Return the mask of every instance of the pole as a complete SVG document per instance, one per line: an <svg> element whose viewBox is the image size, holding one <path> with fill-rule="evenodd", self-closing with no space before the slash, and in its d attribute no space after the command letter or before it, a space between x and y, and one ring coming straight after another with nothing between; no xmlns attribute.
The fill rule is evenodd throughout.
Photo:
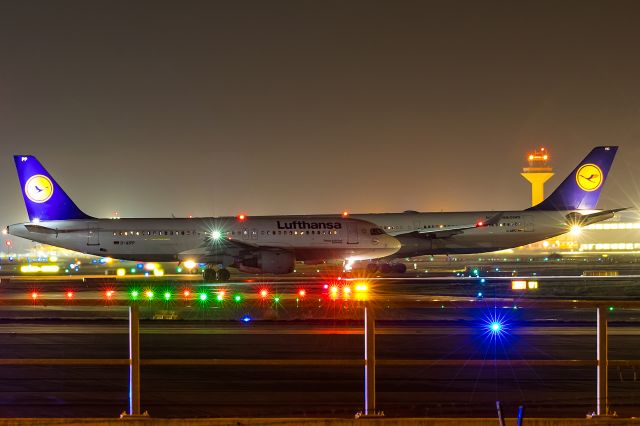
<svg viewBox="0 0 640 426"><path fill-rule="evenodd" d="M129 345L130 353L129 396L129 415L134 416L140 415L140 353L139 330L139 309L138 304L134 302L129 307Z"/></svg>
<svg viewBox="0 0 640 426"><path fill-rule="evenodd" d="M597 309L597 358L598 362L597 371L597 416L603 416L607 415L609 411L608 402L608 316L606 307L599 306Z"/></svg>
<svg viewBox="0 0 640 426"><path fill-rule="evenodd" d="M364 412L365 416L376 414L376 399L375 366L376 359L375 356L375 319L372 309L367 305L365 305L365 355L365 408Z"/></svg>

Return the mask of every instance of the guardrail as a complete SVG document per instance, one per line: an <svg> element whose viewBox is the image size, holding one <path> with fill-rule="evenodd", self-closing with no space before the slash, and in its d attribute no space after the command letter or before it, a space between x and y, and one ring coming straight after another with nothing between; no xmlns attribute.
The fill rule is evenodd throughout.
<svg viewBox="0 0 640 426"><path fill-rule="evenodd" d="M608 379L608 367L640 366L640 360L609 360L608 355L608 312L610 303L605 301L523 300L517 302L517 308L558 309L574 308L585 309L596 309L597 321L596 335L597 343L597 352L596 359L582 360L470 360L466 359L454 360L391 359L377 360L375 345L375 309L412 308L441 308L444 302L431 300L359 302L364 310L364 358L358 359L140 359L140 339L139 306L143 301L111 300L108 306L129 306L129 359L0 359L0 366L129 366L129 416L141 416L140 366L147 366L341 366L364 367L364 416L376 416L380 414L376 402L376 366L483 366L489 363L495 366L542 366L597 367L596 402L596 415L603 416L609 414ZM446 302L448 308L479 308L479 302L471 300ZM616 308L640 309L640 301L615 301ZM104 306L104 300L75 300L74 306ZM38 301L44 306L69 306L68 301L60 299ZM12 299L1 301L0 306L26 306L26 301ZM496 300L495 305L505 305L505 300ZM145 306L153 302L145 301ZM483 303L491 300L486 298Z"/></svg>

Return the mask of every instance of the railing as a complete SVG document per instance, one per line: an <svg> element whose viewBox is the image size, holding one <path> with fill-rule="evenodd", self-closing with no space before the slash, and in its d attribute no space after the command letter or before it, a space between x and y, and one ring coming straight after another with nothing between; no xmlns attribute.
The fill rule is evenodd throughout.
<svg viewBox="0 0 640 426"><path fill-rule="evenodd" d="M376 366L483 366L489 364L496 366L540 366L597 367L596 402L596 415L609 415L608 380L608 367L640 366L640 360L609 360L608 355L608 315L609 303L602 301L526 300L517 302L517 308L558 309L568 308L597 309L597 359L583 360L568 359L564 360L514 360L498 359L489 361L485 360L453 360L393 359L377 360L375 345L375 309L412 308L442 308L442 302L429 300L423 301L395 302L391 301L361 302L364 310L364 359L141 359L139 339L140 332L139 317L139 302L123 300L111 300L108 306L129 306L129 359L0 359L0 366L129 366L129 416L141 416L140 395L140 366L339 366L364 367L364 416L374 416L379 414L376 402ZM465 301L446 302L448 307L457 308L478 308L478 301L469 300ZM640 301L616 301L615 306L620 309L640 309ZM97 306L104 305L104 300L76 300L74 306ZM41 304L55 306L68 306L68 301L55 299L40 302ZM25 306L25 301L11 299L2 301L1 306ZM504 304L504 301L496 301L496 304Z"/></svg>

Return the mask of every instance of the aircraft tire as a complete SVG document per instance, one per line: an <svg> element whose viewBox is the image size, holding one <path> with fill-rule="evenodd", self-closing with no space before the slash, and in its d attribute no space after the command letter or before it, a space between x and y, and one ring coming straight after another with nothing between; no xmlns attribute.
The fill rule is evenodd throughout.
<svg viewBox="0 0 640 426"><path fill-rule="evenodd" d="M372 273L373 273L377 272L378 268L378 265L375 263L369 263L366 268L367 272Z"/></svg>
<svg viewBox="0 0 640 426"><path fill-rule="evenodd" d="M217 271L217 275L218 281L228 281L230 278L230 272L227 270L229 269L222 268Z"/></svg>
<svg viewBox="0 0 640 426"><path fill-rule="evenodd" d="M388 273L392 272L392 267L391 265L387 263L384 263L379 265L379 271L384 274L388 274Z"/></svg>
<svg viewBox="0 0 640 426"><path fill-rule="evenodd" d="M405 264L403 263L396 263L392 265L393 272L400 274L404 274L406 272L407 268Z"/></svg>
<svg viewBox="0 0 640 426"><path fill-rule="evenodd" d="M203 272L203 278L205 282L211 282L216 281L217 275L216 277L216 272L214 269L210 268L205 268Z"/></svg>

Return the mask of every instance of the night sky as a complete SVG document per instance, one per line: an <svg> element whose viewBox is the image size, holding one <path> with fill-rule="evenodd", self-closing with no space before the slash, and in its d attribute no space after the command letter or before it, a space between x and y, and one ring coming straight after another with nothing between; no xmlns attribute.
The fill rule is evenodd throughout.
<svg viewBox="0 0 640 426"><path fill-rule="evenodd" d="M123 217L254 214L334 213L346 209L357 212L521 209L528 206L530 193L526 182L519 175L527 151L543 143L551 152L556 175L547 187L554 188L594 145L621 145L600 204L601 208L640 205L640 2L634 1L330 1L6 1L0 3L0 226L27 220L11 155L35 154L84 211L104 218L117 209Z"/></svg>

